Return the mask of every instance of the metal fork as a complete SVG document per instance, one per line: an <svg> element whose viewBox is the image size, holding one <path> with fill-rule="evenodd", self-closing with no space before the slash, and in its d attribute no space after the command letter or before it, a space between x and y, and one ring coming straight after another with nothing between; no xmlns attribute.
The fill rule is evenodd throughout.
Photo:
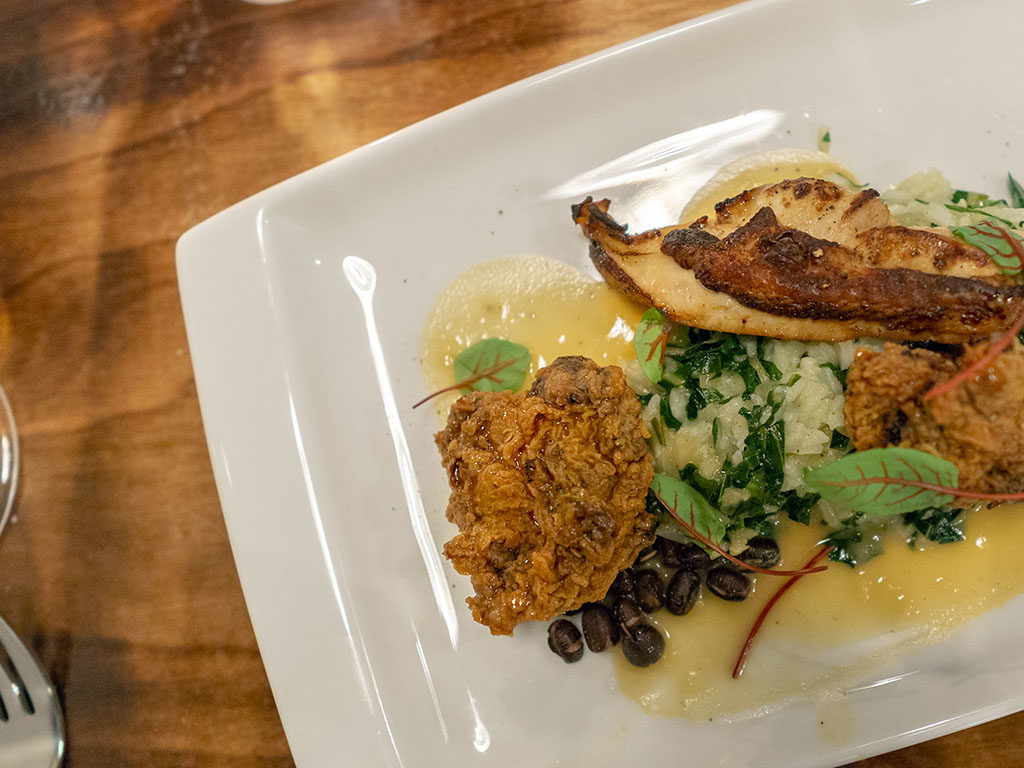
<svg viewBox="0 0 1024 768"><path fill-rule="evenodd" d="M9 626L0 617L0 765L4 768L55 768L62 763L65 745L62 714L58 696L34 657Z"/></svg>

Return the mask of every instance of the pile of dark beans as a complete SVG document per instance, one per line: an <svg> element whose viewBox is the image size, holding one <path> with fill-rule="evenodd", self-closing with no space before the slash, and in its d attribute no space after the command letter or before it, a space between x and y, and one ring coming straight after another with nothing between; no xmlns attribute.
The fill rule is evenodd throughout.
<svg viewBox="0 0 1024 768"><path fill-rule="evenodd" d="M602 601L585 605L580 609L554 621L548 628L548 645L551 650L569 664L583 657L584 645L593 652L602 652L621 643L624 656L633 665L643 667L653 664L663 656L665 641L660 632L647 621L647 616L663 609L674 615L684 615L690 612L700 596L702 587L720 599L740 602L750 594L752 583L750 572L720 557L713 558L701 547L693 542L682 543L659 537L655 545L641 552L634 565L619 573ZM764 537L754 537L747 542L747 548L738 556L741 561L762 568L772 568L781 560L777 541ZM571 617L580 616L581 632Z"/></svg>

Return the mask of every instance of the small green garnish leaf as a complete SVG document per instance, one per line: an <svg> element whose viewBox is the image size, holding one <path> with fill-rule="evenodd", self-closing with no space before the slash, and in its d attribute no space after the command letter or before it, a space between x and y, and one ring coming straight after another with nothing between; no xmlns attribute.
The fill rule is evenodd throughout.
<svg viewBox="0 0 1024 768"><path fill-rule="evenodd" d="M858 524L855 517L838 529L833 531L826 537L825 542L833 547L829 555L829 561L844 563L852 568L862 564L880 553L881 545L879 541L872 541L870 536Z"/></svg>
<svg viewBox="0 0 1024 768"><path fill-rule="evenodd" d="M525 346L503 339L489 338L475 343L455 357L453 365L456 382L426 396L411 407L415 408L445 392L456 390L500 391L505 390L516 390L521 389L531 362L531 354Z"/></svg>
<svg viewBox="0 0 1024 768"><path fill-rule="evenodd" d="M696 419L700 411L707 405L708 401L705 390L699 384L698 379L692 379L690 386L690 396L687 403L686 410L686 416L691 421Z"/></svg>
<svg viewBox="0 0 1024 768"><path fill-rule="evenodd" d="M669 394L667 393L661 396L659 407L660 416L666 427L671 430L677 430L682 426L682 422L676 418L672 411L670 403Z"/></svg>
<svg viewBox="0 0 1024 768"><path fill-rule="evenodd" d="M846 451L850 444L851 438L835 429L833 429L830 442L830 448L841 451Z"/></svg>
<svg viewBox="0 0 1024 768"><path fill-rule="evenodd" d="M650 308L643 314L635 332L633 341L637 359L644 373L652 383L657 383L661 380L664 368L665 353L670 327L670 323L662 312L654 308Z"/></svg>
<svg viewBox="0 0 1024 768"><path fill-rule="evenodd" d="M704 495L689 485L676 478L662 474L656 474L651 486L651 490L673 515L678 520L715 544L721 543L725 536L726 527L721 515L707 500Z"/></svg>
<svg viewBox="0 0 1024 768"><path fill-rule="evenodd" d="M820 498L817 494L809 494L806 496L801 496L794 491L789 491L781 508L791 520L806 525L810 525L810 518L811 510Z"/></svg>
<svg viewBox="0 0 1024 768"><path fill-rule="evenodd" d="M790 519L796 522L806 525L810 524L811 511L820 499L819 495L815 493L811 493L802 496L794 490L790 490L783 493L784 500L780 509L785 512Z"/></svg>
<svg viewBox="0 0 1024 768"><path fill-rule="evenodd" d="M1010 199L1013 207L1020 208L1024 208L1024 189L1021 185L1012 175L1008 173L1008 178L1010 190Z"/></svg>
<svg viewBox="0 0 1024 768"><path fill-rule="evenodd" d="M805 471L805 482L808 488L827 498L843 503L855 512L882 516L912 512L928 508L945 506L953 500L958 484L958 469L955 464L922 451L897 447L890 447L852 453L836 461L815 469Z"/></svg>
<svg viewBox="0 0 1024 768"><path fill-rule="evenodd" d="M923 535L926 539L940 544L960 542L966 538L963 529L963 518L964 510L959 508L929 508L906 514L904 518L905 522L913 527L914 531L908 542L911 546L915 545L918 534Z"/></svg>
<svg viewBox="0 0 1024 768"><path fill-rule="evenodd" d="M492 391L517 390L522 387L531 362L531 353L525 346L501 338L488 338L475 343L457 355L453 367L457 388L481 391Z"/></svg>
<svg viewBox="0 0 1024 768"><path fill-rule="evenodd" d="M974 226L953 226L950 231L965 242L977 247L990 256L1004 274L1019 275L1024 267L1024 233L998 226L986 220Z"/></svg>
<svg viewBox="0 0 1024 768"><path fill-rule="evenodd" d="M770 360L766 356L766 339L763 337L758 337L756 344L756 353L759 361L771 380L775 381L779 381L782 376L780 369Z"/></svg>

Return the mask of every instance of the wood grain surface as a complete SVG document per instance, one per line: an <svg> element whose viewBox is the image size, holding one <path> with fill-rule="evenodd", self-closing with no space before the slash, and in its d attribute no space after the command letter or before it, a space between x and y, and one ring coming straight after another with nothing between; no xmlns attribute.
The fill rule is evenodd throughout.
<svg viewBox="0 0 1024 768"><path fill-rule="evenodd" d="M16 518L0 538L0 612L37 652L63 694L68 734L68 765L77 767L289 766L292 762L243 603L210 470L180 310L174 267L174 240L193 224L260 189L472 97L591 52L729 4L728 0L301 0L266 7L229 0L6 0L0 6L0 379L12 400L21 429L23 464ZM1002 766L1024 764L1024 716L1018 715L859 764L864 768L899 766Z"/></svg>

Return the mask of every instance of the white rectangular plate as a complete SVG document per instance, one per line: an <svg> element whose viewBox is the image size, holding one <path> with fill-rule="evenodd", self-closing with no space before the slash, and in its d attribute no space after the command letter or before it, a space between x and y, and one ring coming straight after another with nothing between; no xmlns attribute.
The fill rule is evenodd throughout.
<svg viewBox="0 0 1024 768"><path fill-rule="evenodd" d="M960 186L998 191L1015 162L1020 173L1024 104L1014 87L1024 6L1011 0L775 0L741 5L582 60L473 101L260 193L192 229L177 244L182 301L213 467L242 585L281 717L298 766L529 766L630 764L645 758L699 765L826 766L893 749L1024 707L1024 606L1019 601L992 612L943 644L902 659L849 694L850 739L824 742L815 704L797 700L771 715L738 722L695 723L649 716L618 692L607 658L567 667L543 647L543 628L524 627L513 640L495 639L471 620L462 602L468 582L436 557L452 530L442 517L447 493L430 434L438 427L432 414L409 409L425 388L417 363L421 328L435 297L454 276L474 262L511 253L536 252L586 266L586 245L570 221L569 204L590 193L616 198L618 216L639 228L672 222L685 200L714 168L741 154L777 146L813 147L819 125L830 126L835 154L869 180L887 183L935 165ZM361 302L342 266L348 256L364 258L377 274L373 302L380 353L375 361Z"/></svg>

